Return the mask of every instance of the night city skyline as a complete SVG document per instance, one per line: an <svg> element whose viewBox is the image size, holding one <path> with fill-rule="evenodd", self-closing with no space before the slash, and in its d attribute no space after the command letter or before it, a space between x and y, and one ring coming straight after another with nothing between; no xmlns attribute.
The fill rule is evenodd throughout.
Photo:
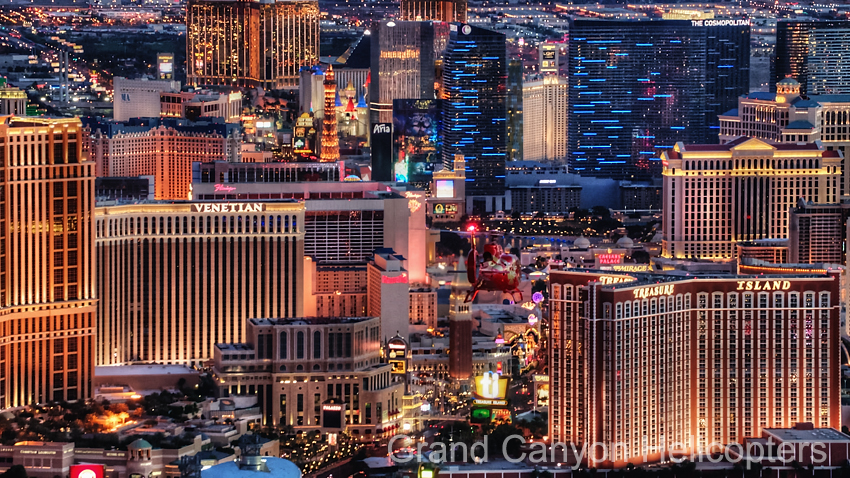
<svg viewBox="0 0 850 478"><path fill-rule="evenodd" d="M850 477L850 326L847 320L850 192L850 7L810 2L630 3L547 3L530 0L422 0L334 2L323 0L13 0L0 8L0 478L568 478L589 476L823 478Z"/></svg>

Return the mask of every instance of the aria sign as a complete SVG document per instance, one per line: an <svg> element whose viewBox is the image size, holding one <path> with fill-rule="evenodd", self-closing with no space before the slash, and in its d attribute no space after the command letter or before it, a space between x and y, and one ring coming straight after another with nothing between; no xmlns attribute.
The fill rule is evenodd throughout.
<svg viewBox="0 0 850 478"><path fill-rule="evenodd" d="M264 204L260 203L239 203L237 204L193 204L192 207L193 212L200 213L222 213L245 212L262 212L265 208Z"/></svg>

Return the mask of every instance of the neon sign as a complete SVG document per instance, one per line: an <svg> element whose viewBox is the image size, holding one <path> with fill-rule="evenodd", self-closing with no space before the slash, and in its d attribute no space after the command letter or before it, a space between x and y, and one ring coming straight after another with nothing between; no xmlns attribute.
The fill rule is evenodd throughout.
<svg viewBox="0 0 850 478"><path fill-rule="evenodd" d="M597 280L601 283L606 285L611 284L630 282L635 280L635 278L628 276L602 276Z"/></svg>
<svg viewBox="0 0 850 478"><path fill-rule="evenodd" d="M622 255L620 254L604 253L606 254L597 254L596 258L599 264L611 264L609 265L620 264L622 261Z"/></svg>
<svg viewBox="0 0 850 478"><path fill-rule="evenodd" d="M192 207L194 212L199 213L216 213L239 212L263 212L265 207L263 203L241 203L239 204L193 204Z"/></svg>
<svg viewBox="0 0 850 478"><path fill-rule="evenodd" d="M214 191L217 192L231 192L236 190L236 188L235 187L227 186L223 184L215 184L214 187Z"/></svg>
<svg viewBox="0 0 850 478"><path fill-rule="evenodd" d="M786 290L790 289L791 281L771 281L767 280L761 281L754 281L737 281L737 290L753 290L757 291L778 290Z"/></svg>
<svg viewBox="0 0 850 478"><path fill-rule="evenodd" d="M343 406L339 405L323 405L323 411L341 411Z"/></svg>
<svg viewBox="0 0 850 478"><path fill-rule="evenodd" d="M664 295L669 295L673 293L674 289L674 285L670 284L671 285L662 285L642 288L634 290L634 298L642 299Z"/></svg>
<svg viewBox="0 0 850 478"><path fill-rule="evenodd" d="M382 276L381 281L384 284L404 284L408 283L407 274L403 274L397 277L392 277Z"/></svg>

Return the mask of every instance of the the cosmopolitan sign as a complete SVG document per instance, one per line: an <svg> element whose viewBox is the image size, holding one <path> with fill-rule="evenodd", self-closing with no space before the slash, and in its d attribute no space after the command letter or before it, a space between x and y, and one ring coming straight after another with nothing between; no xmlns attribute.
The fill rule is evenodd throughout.
<svg viewBox="0 0 850 478"><path fill-rule="evenodd" d="M192 207L193 212L200 213L229 213L252 212L262 212L265 208L264 204L260 203L239 203L237 204L193 204Z"/></svg>
<svg viewBox="0 0 850 478"><path fill-rule="evenodd" d="M711 19L709 20L691 20L692 26L708 27L731 26L750 26L750 19Z"/></svg>

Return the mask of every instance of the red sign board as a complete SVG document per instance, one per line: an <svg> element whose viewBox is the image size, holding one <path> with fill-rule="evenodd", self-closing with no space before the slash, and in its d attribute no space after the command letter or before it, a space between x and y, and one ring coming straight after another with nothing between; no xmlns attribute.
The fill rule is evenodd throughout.
<svg viewBox="0 0 850 478"><path fill-rule="evenodd" d="M598 254L596 257L599 264L611 265L616 264L622 264L622 257L620 254L610 253L605 253L603 254Z"/></svg>
<svg viewBox="0 0 850 478"><path fill-rule="evenodd" d="M78 464L70 466L70 478L104 478L104 465L96 464Z"/></svg>

